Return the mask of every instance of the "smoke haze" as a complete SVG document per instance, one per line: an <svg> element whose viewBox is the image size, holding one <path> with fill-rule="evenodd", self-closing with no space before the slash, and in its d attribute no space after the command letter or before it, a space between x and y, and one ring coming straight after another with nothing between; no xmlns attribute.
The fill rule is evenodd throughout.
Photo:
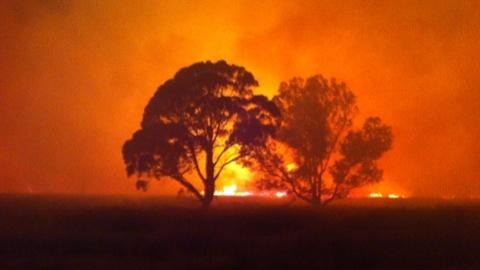
<svg viewBox="0 0 480 270"><path fill-rule="evenodd" d="M419 196L480 196L479 135L480 127L480 5L476 1L260 1L115 1L6 1L0 2L0 167L3 173L0 179L0 192L45 192L134 193L134 180L127 180L121 155L121 146L139 126L144 108L158 86L173 75L180 68L198 61L224 59L228 62L244 66L255 75L260 84L259 91L272 97L280 82L295 76L305 77L318 73L345 81L357 95L360 109L359 124L369 115L379 116L394 128L395 140L394 147L382 161L386 180L376 188L397 191ZM166 190L174 191L174 186L166 183ZM152 192L162 192L160 186L155 186Z"/></svg>

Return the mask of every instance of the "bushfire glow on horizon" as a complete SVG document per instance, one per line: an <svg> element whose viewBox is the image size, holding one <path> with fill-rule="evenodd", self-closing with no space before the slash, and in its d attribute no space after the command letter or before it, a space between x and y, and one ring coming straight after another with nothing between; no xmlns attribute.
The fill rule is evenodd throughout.
<svg viewBox="0 0 480 270"><path fill-rule="evenodd" d="M261 192L243 191L238 191L236 184L230 185L224 185L221 190L216 190L214 196L238 197L243 197L256 196L260 197L279 198L283 198L288 196L288 192L286 191ZM379 192L372 192L365 196L353 196L355 197L378 198L384 198L393 199L406 198L408 196L391 193L385 195Z"/></svg>
<svg viewBox="0 0 480 270"><path fill-rule="evenodd" d="M480 82L478 53L480 49L480 1L356 1L328 2L308 0L296 1L141 1L0 1L0 72L0 167L2 171L0 193L41 192L117 194L124 193L136 194L134 179L127 179L120 151L122 144L138 127L145 106L159 85L173 76L178 69L199 61L224 59L252 71L260 85L258 92L273 96L281 82L295 76L306 77L318 73L344 81L357 94L360 111L357 124L362 123L365 116L377 115L393 127L395 142L393 148L380 162L386 174L382 183L357 191L367 197L369 193L396 194L403 196L464 197L480 196L480 172L477 159L480 148L479 134ZM220 192L224 186L236 184L239 192L252 190L244 185L253 177L233 166L217 185ZM152 184L149 194L175 194L179 187L166 181Z"/></svg>
<svg viewBox="0 0 480 270"><path fill-rule="evenodd" d="M275 198L283 198L288 197L288 191L284 190L271 190L267 191L261 190L257 190L252 183L255 181L256 174L248 168L244 167L237 163L234 163L228 167L227 173L220 179L215 192L215 196L236 197L246 197L253 196ZM349 197L358 198L381 198L396 199L409 197L408 193L398 188L396 190L392 187L382 187L382 189L378 190L379 186L365 186L357 189L353 189ZM298 168L298 165L293 162L285 164L287 171L292 171Z"/></svg>

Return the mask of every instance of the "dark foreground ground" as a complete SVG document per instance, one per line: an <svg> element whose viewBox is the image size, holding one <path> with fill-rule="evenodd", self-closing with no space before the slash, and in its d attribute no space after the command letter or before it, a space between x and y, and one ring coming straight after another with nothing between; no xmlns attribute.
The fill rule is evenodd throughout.
<svg viewBox="0 0 480 270"><path fill-rule="evenodd" d="M409 200L391 202L383 201L367 202L357 201L338 204L324 210L316 210L303 206L278 203L256 202L224 199L207 212L193 208L189 202L158 198L140 199L121 197L24 196L0 195L0 269L480 269L480 204L474 202Z"/></svg>

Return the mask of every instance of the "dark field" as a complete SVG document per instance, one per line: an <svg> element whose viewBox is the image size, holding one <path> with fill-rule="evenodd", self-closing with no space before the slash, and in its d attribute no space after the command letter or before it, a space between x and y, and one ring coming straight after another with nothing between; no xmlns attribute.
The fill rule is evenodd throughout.
<svg viewBox="0 0 480 270"><path fill-rule="evenodd" d="M190 202L159 198L44 196L26 196L0 195L0 269L480 269L480 204L472 202L420 200L374 201L349 201L337 204L323 210L316 210L300 205L288 205L284 202L275 202L221 199L211 210L205 211L194 208Z"/></svg>

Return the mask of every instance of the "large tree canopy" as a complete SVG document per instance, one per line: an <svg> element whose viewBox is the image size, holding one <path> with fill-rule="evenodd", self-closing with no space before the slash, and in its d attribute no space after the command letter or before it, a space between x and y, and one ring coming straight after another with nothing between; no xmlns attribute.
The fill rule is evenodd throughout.
<svg viewBox="0 0 480 270"><path fill-rule="evenodd" d="M259 170L264 172L264 177L258 182L260 188L287 189L300 198L313 204L326 204L334 199L347 196L351 189L381 180L382 170L377 167L377 160L392 146L392 135L391 128L382 123L379 118L368 118L361 130L352 130L353 120L358 110L355 95L344 83L339 83L335 79L327 80L319 75L307 79L295 78L288 82L282 83L278 93L273 100L280 110L282 117L279 130L275 137L256 149L255 154L256 164Z"/></svg>
<svg viewBox="0 0 480 270"><path fill-rule="evenodd" d="M267 138L273 134L279 114L277 107L264 96L253 94L253 90L258 84L253 75L242 67L228 64L223 60L215 63L209 62L196 63L177 72L173 79L167 81L160 86L146 107L140 129L123 145L123 155L128 175L157 179L168 178L175 180L196 196L206 207L210 204L214 196L215 183L227 165L251 155L253 147L265 144ZM203 184L203 191L196 186L192 174ZM147 186L141 181L137 186L143 189Z"/></svg>

